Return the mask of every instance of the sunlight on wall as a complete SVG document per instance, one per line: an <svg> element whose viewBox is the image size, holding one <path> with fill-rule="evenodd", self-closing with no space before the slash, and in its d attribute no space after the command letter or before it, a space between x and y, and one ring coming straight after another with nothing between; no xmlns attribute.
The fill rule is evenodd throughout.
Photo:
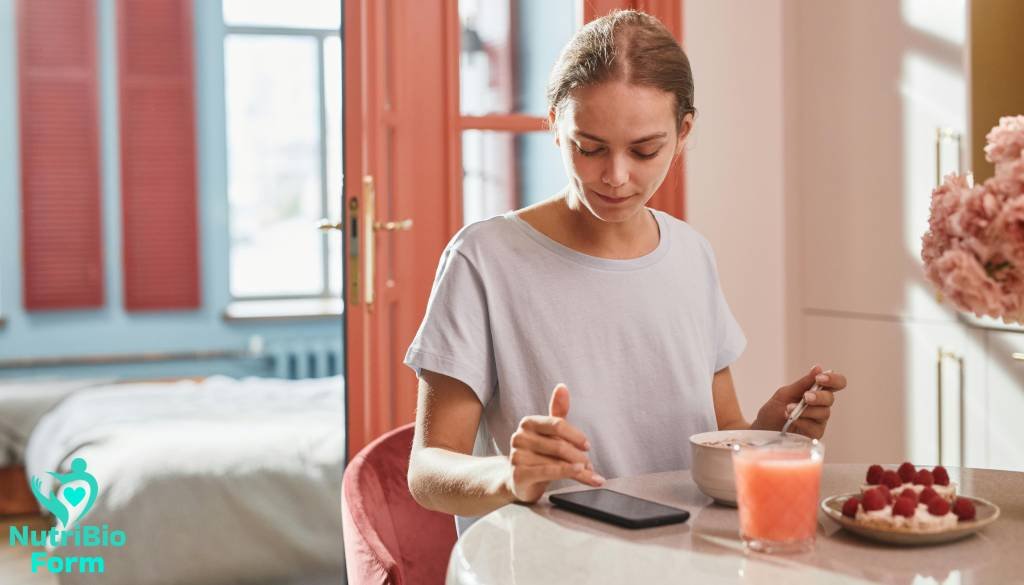
<svg viewBox="0 0 1024 585"><path fill-rule="evenodd" d="M901 13L903 22L916 29L957 45L964 45L966 32L965 22L966 10L966 0L902 0L901 5Z"/></svg>
<svg viewBox="0 0 1024 585"><path fill-rule="evenodd" d="M962 169L962 153L967 141L968 90L963 55L966 32L966 10L964 0L904 0L901 4L901 14L905 25L921 35L909 34L902 58L899 90L902 107L902 126L903 182L902 187L903 251L911 266L922 267L920 256L921 238L927 229L931 191L936 185L936 176ZM959 388L956 363L950 363L940 368L943 381L942 396L938 396L937 360L939 348L961 355L977 355L983 348L974 347L972 339L961 331L957 324L923 323L919 318L951 320L950 306L939 305L933 286L924 280L923 269L914 272L904 285L904 314L916 317L904 324L905 452L912 462L936 461L938 454L938 430L942 427L943 455L946 463L960 461ZM960 142L938 139L938 128L948 128L960 136ZM938 414L938 400L943 404L942 421Z"/></svg>
<svg viewBox="0 0 1024 585"><path fill-rule="evenodd" d="M903 186L904 248L914 263L920 264L921 236L927 231L931 191L935 187L936 165L940 163L941 175L958 169L958 157L944 148L940 162L936 160L936 132L939 127L950 128L964 136L966 129L966 82L964 73L937 62L920 52L908 52L903 59L900 91L903 105L903 147L904 165ZM922 277L907 283L905 307L910 314L921 314L922 310L934 313L936 302L931 285L926 284Z"/></svg>

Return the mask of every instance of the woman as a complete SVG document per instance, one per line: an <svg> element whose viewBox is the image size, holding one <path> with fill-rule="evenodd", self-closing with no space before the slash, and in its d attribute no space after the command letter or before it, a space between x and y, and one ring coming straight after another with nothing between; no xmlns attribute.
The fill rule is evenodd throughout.
<svg viewBox="0 0 1024 585"><path fill-rule="evenodd" d="M467 226L456 235L443 253L423 323L405 358L420 378L416 431L408 479L412 494L422 506L460 516L460 532L475 517L514 501L535 503L554 480L572 480L599 487L605 478L690 468L688 436L711 429L778 429L806 391L809 406L792 429L813 438L822 436L833 400L832 392L807 392L815 381L833 391L846 387L844 376L815 368L795 382L776 391L749 424L740 411L729 369L747 343L720 290L713 253L707 241L682 221L644 206L666 177L694 124L693 81L687 57L659 20L635 11L620 11L585 25L567 45L554 69L548 91L551 124L570 182L564 191L539 204Z"/></svg>

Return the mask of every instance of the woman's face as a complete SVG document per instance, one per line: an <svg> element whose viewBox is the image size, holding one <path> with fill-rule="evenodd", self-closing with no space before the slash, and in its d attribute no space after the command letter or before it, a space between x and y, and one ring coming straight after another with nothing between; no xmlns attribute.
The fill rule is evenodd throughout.
<svg viewBox="0 0 1024 585"><path fill-rule="evenodd" d="M624 222L641 211L665 178L673 160L681 151L685 137L692 126L692 115L687 115L678 133L675 121L675 102L673 94L654 88L613 81L576 90L556 120L554 110L550 114L551 122L555 128L555 140L561 151L570 183L572 196L596 217L606 222Z"/></svg>

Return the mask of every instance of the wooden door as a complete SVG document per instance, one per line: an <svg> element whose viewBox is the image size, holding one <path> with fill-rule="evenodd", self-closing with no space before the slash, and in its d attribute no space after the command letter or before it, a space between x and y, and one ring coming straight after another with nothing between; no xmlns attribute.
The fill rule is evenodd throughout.
<svg viewBox="0 0 1024 585"><path fill-rule="evenodd" d="M422 316L438 257L455 227L450 220L446 149L445 53L448 34L442 1L347 0L345 4L345 131L344 232L346 240L345 267L346 381L349 457L377 436L415 418L415 379L401 362Z"/></svg>
<svg viewBox="0 0 1024 585"><path fill-rule="evenodd" d="M437 262L446 243L465 221L473 220L463 190L469 175L463 141L490 132L488 148L511 153L518 139L544 139L546 113L536 106L528 113L513 105L514 83L496 83L498 99L508 103L496 113L485 102L482 113L467 112L459 96L475 97L461 77L466 62L477 50L493 63L494 80L515 73L515 46L475 41L465 16L474 6L484 11L505 10L509 39L533 39L516 31L533 30L519 18L530 11L539 20L546 20L538 11L575 10L576 25L618 7L640 7L662 18L678 36L682 28L679 1L656 0L582 2L532 0L344 0L344 67L345 171L344 190L346 379L348 448L350 458L375 437L415 418L416 378L401 362L424 313ZM497 188L481 191L490 212L519 207L525 200L518 195L541 169L523 168L507 156ZM681 217L683 209L681 166L675 168L652 204ZM557 54L518 78L529 89L529 95L543 99L543 85ZM553 150L549 160L561 161Z"/></svg>

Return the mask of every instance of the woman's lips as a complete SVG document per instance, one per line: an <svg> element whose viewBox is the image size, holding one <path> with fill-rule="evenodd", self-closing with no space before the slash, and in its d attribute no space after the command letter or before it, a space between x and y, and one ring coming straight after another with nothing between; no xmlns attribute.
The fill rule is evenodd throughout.
<svg viewBox="0 0 1024 585"><path fill-rule="evenodd" d="M606 196L596 192L592 192L596 195L603 201L610 204L615 205L620 205L628 200L632 198L632 196L620 197L612 197Z"/></svg>

